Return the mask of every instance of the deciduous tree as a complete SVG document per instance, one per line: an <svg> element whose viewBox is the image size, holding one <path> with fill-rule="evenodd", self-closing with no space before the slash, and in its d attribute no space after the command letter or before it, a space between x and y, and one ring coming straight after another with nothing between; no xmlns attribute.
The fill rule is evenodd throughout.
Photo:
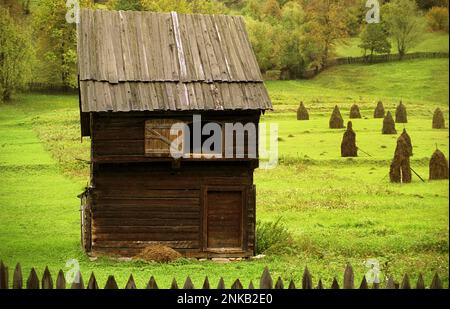
<svg viewBox="0 0 450 309"><path fill-rule="evenodd" d="M389 41L387 33L384 28L382 23L367 24L364 28L360 36L361 42L362 43L358 46L364 50L364 55L367 55L368 51L370 55L370 59L372 59L374 53L382 54L383 53L390 53L391 48L391 44Z"/></svg>
<svg viewBox="0 0 450 309"><path fill-rule="evenodd" d="M23 29L10 15L9 10L1 6L0 7L0 92L0 101L6 101L10 100L13 93L27 82L30 76L32 53L31 40L26 29Z"/></svg>
<svg viewBox="0 0 450 309"><path fill-rule="evenodd" d="M392 1L384 5L382 11L382 17L387 24L389 33L396 42L398 52L401 58L413 47L419 42L424 30L424 25L423 20L420 16L417 6L414 0L392 0Z"/></svg>
<svg viewBox="0 0 450 309"><path fill-rule="evenodd" d="M354 2L351 0L323 0L319 1L311 0L307 0L305 4L306 18L309 24L306 28L306 37L314 42L308 42L308 45L314 45L315 57L319 57L313 61L321 66L325 66L328 60L333 54L337 43L347 36L348 31L347 24L348 26L349 13L346 6Z"/></svg>

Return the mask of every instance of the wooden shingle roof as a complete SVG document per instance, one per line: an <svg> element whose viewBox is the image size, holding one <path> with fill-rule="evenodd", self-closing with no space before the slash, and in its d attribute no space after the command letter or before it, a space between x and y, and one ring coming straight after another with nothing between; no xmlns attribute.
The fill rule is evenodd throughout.
<svg viewBox="0 0 450 309"><path fill-rule="evenodd" d="M94 10L82 9L78 29L78 60L81 107L81 112L122 111L184 110L221 110L250 109L263 110L272 108L257 62L247 35L243 19L235 16L119 11Z"/></svg>

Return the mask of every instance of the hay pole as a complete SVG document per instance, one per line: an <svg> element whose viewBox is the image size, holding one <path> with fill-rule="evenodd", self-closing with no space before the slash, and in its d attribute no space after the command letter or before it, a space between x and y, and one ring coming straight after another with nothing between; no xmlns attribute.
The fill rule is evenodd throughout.
<svg viewBox="0 0 450 309"><path fill-rule="evenodd" d="M356 148L359 150L370 157L372 157L370 154L363 150L359 147Z"/></svg>
<svg viewBox="0 0 450 309"><path fill-rule="evenodd" d="M411 166L410 169L421 181L425 183L425 181Z"/></svg>

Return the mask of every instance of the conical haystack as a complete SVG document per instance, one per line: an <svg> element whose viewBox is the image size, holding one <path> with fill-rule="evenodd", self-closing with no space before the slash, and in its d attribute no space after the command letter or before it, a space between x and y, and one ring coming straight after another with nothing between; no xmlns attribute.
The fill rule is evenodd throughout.
<svg viewBox="0 0 450 309"><path fill-rule="evenodd" d="M341 156L344 157L357 157L357 156L356 135L352 128L352 123L350 120L347 125L347 129L344 133L341 145Z"/></svg>
<svg viewBox="0 0 450 309"><path fill-rule="evenodd" d="M362 118L361 115L359 107L357 104L353 104L350 111L350 119L361 118Z"/></svg>
<svg viewBox="0 0 450 309"><path fill-rule="evenodd" d="M448 162L445 156L440 150L436 149L431 158L429 164L429 180L449 179L449 167Z"/></svg>
<svg viewBox="0 0 450 309"><path fill-rule="evenodd" d="M434 112L432 126L433 129L445 129L445 121L443 113L438 107Z"/></svg>
<svg viewBox="0 0 450 309"><path fill-rule="evenodd" d="M407 113L405 105L404 105L401 100L400 102L396 109L395 118L395 122L398 123L407 123Z"/></svg>
<svg viewBox="0 0 450 309"><path fill-rule="evenodd" d="M376 108L374 112L374 118L384 118L385 116L385 110L382 101L378 101Z"/></svg>
<svg viewBox="0 0 450 309"><path fill-rule="evenodd" d="M336 105L332 113L331 117L329 121L329 127L332 129L339 129L344 128L344 122L339 109L337 105Z"/></svg>
<svg viewBox="0 0 450 309"><path fill-rule="evenodd" d="M309 120L309 115L308 111L304 105L303 101L302 103L301 101L300 104L297 110L297 120Z"/></svg>
<svg viewBox="0 0 450 309"><path fill-rule="evenodd" d="M382 134L396 134L397 132L395 128L395 123L390 112L389 110L384 118L383 123Z"/></svg>
<svg viewBox="0 0 450 309"><path fill-rule="evenodd" d="M389 174L391 182L400 183L411 183L411 176L409 148L408 143L404 136L400 136L397 140L397 144L396 148L392 162L390 166L390 170Z"/></svg>
<svg viewBox="0 0 450 309"><path fill-rule="evenodd" d="M409 156L413 156L413 149L411 139L407 132L406 133L406 129L403 129L403 131L400 136L404 138L407 145L407 149Z"/></svg>

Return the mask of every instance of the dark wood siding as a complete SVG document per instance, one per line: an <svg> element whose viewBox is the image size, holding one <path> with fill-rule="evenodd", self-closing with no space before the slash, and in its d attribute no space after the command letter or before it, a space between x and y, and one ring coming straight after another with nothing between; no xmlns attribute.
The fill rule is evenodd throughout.
<svg viewBox="0 0 450 309"><path fill-rule="evenodd" d="M202 234L201 191L204 186L213 186L222 188L238 185L248 189L244 199L249 202L247 206L248 210L244 215L244 224L248 237L248 241L245 245L246 251L235 256L249 255L253 254L254 244L254 207L251 194L253 186L253 172L248 163L218 162L213 163L205 162L185 162L177 169L173 169L171 164L167 162L161 162L157 164L140 163L128 164L100 164L94 170L94 181L92 213L92 247L94 251L116 253L127 255L134 255L145 246L155 243L161 243L174 248L188 256L207 256L211 254L202 250Z"/></svg>
<svg viewBox="0 0 450 309"><path fill-rule="evenodd" d="M245 213L244 210L245 206L244 197L245 188L231 189L231 187L228 191L226 187L208 189L205 193L206 203L206 248L214 249L221 248L229 248L242 249L243 245L243 228L242 219Z"/></svg>
<svg viewBox="0 0 450 309"><path fill-rule="evenodd" d="M192 114L180 113L168 113L158 114L141 112L143 113L124 113L120 114L116 113L106 113L94 114L93 121L92 144L93 149L92 158L94 162L146 162L154 160L154 158L145 157L145 121L151 119L172 118L187 122L192 121ZM253 123L257 126L259 119L259 111L245 112L241 111L241 113L227 113L223 112L219 113L202 113L202 122L214 121L223 123L227 122L232 123L240 122L244 124L249 123Z"/></svg>

